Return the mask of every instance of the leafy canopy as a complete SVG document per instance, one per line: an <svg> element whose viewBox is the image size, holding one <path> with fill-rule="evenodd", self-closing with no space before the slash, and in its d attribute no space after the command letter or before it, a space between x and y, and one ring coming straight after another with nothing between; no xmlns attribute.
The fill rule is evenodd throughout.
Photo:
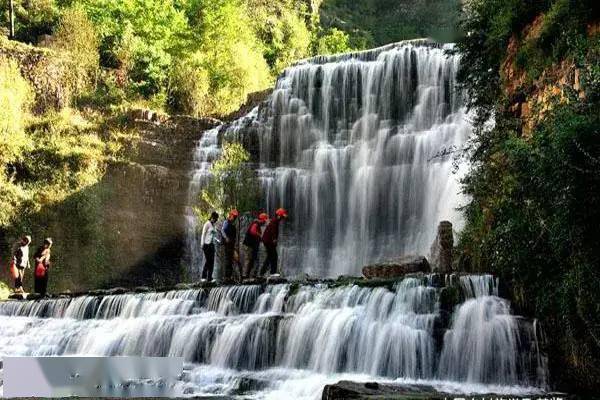
<svg viewBox="0 0 600 400"><path fill-rule="evenodd" d="M253 211L257 207L260 193L258 179L255 172L249 166L250 155L240 142L230 142L223 145L221 156L211 165L209 181L201 192L200 197L200 205L196 211L202 219L207 219L212 211L217 211L220 215L225 215L232 209L237 209L241 214Z"/></svg>

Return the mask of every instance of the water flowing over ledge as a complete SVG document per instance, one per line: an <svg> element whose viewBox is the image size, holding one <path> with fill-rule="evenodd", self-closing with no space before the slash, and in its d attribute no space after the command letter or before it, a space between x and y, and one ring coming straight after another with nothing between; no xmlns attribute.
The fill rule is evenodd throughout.
<svg viewBox="0 0 600 400"><path fill-rule="evenodd" d="M190 363L180 383L180 394L235 394L240 392L241 381L252 388L246 390L261 398L282 390L299 399L309 380L316 392L333 379L348 378L432 383L441 387L488 392L501 386L504 392L532 392L545 387L545 361L540 353L534 323L511 315L509 303L497 296L497 282L489 275L454 276L417 275L383 287L362 287L355 284L332 287L326 284L303 285L297 284L229 286L163 292L81 297L31 301L9 301L0 303L0 355L115 355L182 356Z"/></svg>
<svg viewBox="0 0 600 400"><path fill-rule="evenodd" d="M448 47L424 39L398 43L367 51L333 56L321 56L303 61L287 69L279 78L269 99L246 116L230 124L206 132L196 148L196 161L190 185L190 202L194 201L207 176L210 163L219 153L219 144L224 139L242 141L254 157L262 187L263 207L269 211L284 205L293 217L284 224L280 246L283 272L291 276L299 272L306 272L314 276L337 276L341 274L357 274L363 265L406 254L426 254L435 236L436 225L441 220L450 220L460 229L461 219L456 209L462 202L458 181L460 174L453 174L452 152L461 148L471 133L461 93L456 87L456 75L460 61L458 56L446 54ZM188 220L188 247L193 271L198 271L202 263L195 217L190 213Z"/></svg>

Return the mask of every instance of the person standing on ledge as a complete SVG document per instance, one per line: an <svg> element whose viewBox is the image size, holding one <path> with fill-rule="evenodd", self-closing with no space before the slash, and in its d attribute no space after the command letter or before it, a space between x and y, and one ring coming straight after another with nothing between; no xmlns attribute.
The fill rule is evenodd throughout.
<svg viewBox="0 0 600 400"><path fill-rule="evenodd" d="M51 245L52 247L53 242L51 238L46 238L43 243L43 245L38 248L34 255L35 266L34 275L34 291L40 295L45 296L47 291L48 277L48 271L50 267Z"/></svg>
<svg viewBox="0 0 600 400"><path fill-rule="evenodd" d="M31 236L26 235L22 237L16 250L13 255L13 261L15 266L17 270L17 274L15 280L15 293L24 293L23 286L23 281L24 273L26 268L30 268L29 251L29 245L31 242Z"/></svg>
<svg viewBox="0 0 600 400"><path fill-rule="evenodd" d="M224 273L223 277L225 282L231 282L233 278L233 270L234 256L237 240L237 234L236 221L239 215L238 209L234 209L229 212L227 219L224 222L221 229L221 235L224 241Z"/></svg>
<svg viewBox="0 0 600 400"><path fill-rule="evenodd" d="M266 228L264 234L263 232L262 240L266 250L267 257L261 269L261 277L266 271L268 267L270 270L270 274L273 275L277 274L278 262L277 246L279 231L279 223L288 216L287 211L282 208L278 208L275 214L275 217L271 219Z"/></svg>
<svg viewBox="0 0 600 400"><path fill-rule="evenodd" d="M262 213L249 226L243 242L246 252L246 267L243 275L243 279L248 278L254 278L257 271L258 256L261 239L261 227L268 221L268 214Z"/></svg>
<svg viewBox="0 0 600 400"><path fill-rule="evenodd" d="M201 239L203 254L204 252L205 261L202 272L202 281L213 281L212 273L213 274L215 254L215 242L218 242L217 236L217 232L215 225L219 217L218 213L212 211L210 218L204 225L202 231Z"/></svg>

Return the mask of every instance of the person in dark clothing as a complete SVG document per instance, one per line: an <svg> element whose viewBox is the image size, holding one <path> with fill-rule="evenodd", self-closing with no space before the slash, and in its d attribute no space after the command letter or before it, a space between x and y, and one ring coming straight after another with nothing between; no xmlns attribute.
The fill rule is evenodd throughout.
<svg viewBox="0 0 600 400"><path fill-rule="evenodd" d="M263 232L262 240L266 250L267 257L261 269L260 275L262 276L269 268L271 276L277 273L278 263L277 243L279 232L279 225L282 220L288 216L287 211L280 207L275 213L275 217L271 219L266 228L264 234Z"/></svg>
<svg viewBox="0 0 600 400"><path fill-rule="evenodd" d="M215 243L219 241L216 236L217 232L215 225L219 216L217 212L212 212L209 220L204 225L202 230L201 241L203 253L204 253L205 261L202 272L202 281L212 281L212 276L214 267L215 251Z"/></svg>
<svg viewBox="0 0 600 400"><path fill-rule="evenodd" d="M258 261L259 248L262 236L261 231L261 227L265 224L268 219L268 215L262 212L250 225L247 230L243 243L246 251L246 261L245 270L243 274L243 279L248 278L254 278L254 275L257 271L256 265Z"/></svg>
<svg viewBox="0 0 600 400"><path fill-rule="evenodd" d="M52 238L46 238L42 246L40 246L34 254L35 267L34 274L34 291L40 295L45 296L47 291L48 277L50 265L50 259L52 242Z"/></svg>
<svg viewBox="0 0 600 400"><path fill-rule="evenodd" d="M23 286L23 281L24 273L26 268L30 268L29 251L29 245L31 242L31 236L23 236L21 239L15 252L14 252L12 261L17 269L17 274L15 278L15 293L24 293Z"/></svg>
<svg viewBox="0 0 600 400"><path fill-rule="evenodd" d="M239 215L238 209L233 209L229 214L222 226L221 233L224 243L224 262L223 277L226 282L232 281L233 277L233 267L237 238L237 234L236 221Z"/></svg>

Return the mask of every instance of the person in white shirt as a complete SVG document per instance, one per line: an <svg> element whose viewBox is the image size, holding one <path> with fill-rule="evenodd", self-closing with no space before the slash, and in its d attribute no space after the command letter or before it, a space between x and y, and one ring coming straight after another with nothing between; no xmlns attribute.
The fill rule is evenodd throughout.
<svg viewBox="0 0 600 400"><path fill-rule="evenodd" d="M13 261L17 270L17 276L15 280L15 291L18 293L23 293L23 281L24 273L26 268L30 268L29 251L29 245L31 242L31 236L23 236L20 241L19 245L17 249L13 255Z"/></svg>
<svg viewBox="0 0 600 400"><path fill-rule="evenodd" d="M212 281L212 277L214 265L215 253L215 242L218 242L217 235L217 230L215 226L219 216L219 214L213 211L209 220L204 225L202 230L201 241L203 253L204 253L205 261L202 272L202 280Z"/></svg>

